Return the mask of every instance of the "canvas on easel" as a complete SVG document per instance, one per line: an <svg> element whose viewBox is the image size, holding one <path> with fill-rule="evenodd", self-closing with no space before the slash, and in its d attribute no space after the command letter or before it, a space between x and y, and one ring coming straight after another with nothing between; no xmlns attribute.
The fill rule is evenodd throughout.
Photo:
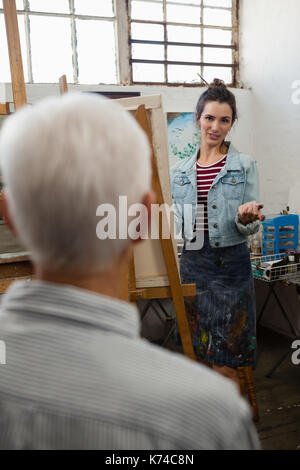
<svg viewBox="0 0 300 470"><path fill-rule="evenodd" d="M190 331L187 319L184 301L185 296L195 296L196 292L195 284L182 285L180 281L177 253L177 247L174 234L172 218L168 219L165 212L165 221L169 220L169 236L165 238L162 235L162 218L159 222L160 239L149 239L141 242L134 248L134 258L129 271L129 300L135 300L139 298L148 299L154 299L170 297L173 301L183 348L184 354L195 360L195 354L192 344ZM161 94L156 96L146 96L135 98L122 99L117 101L128 111L134 113L135 118L146 134L150 144L152 156L152 188L156 194L159 206L164 208L172 205L172 200L169 173L169 165L166 122L165 115L163 111Z"/></svg>
<svg viewBox="0 0 300 470"><path fill-rule="evenodd" d="M116 100L119 103L127 110L133 113L136 118L135 114L140 106L144 105L147 114L148 128L151 134L153 149L155 157L158 175L157 175L161 189L154 186L157 185L155 173L153 174L152 183L152 187L157 195L159 205L165 204L171 208L172 202L169 174L169 162L167 148L167 139L165 117L162 107L161 96L155 95ZM160 239L147 239L136 245L134 252L135 278L137 288L150 287L158 287L169 286L169 282L167 268L165 263ZM176 241L171 232L171 239L176 267L178 270L178 262ZM167 215L165 212L164 223L168 223ZM162 192L161 197L159 197L158 191ZM172 222L172 216L169 221ZM172 233L171 227L169 228Z"/></svg>

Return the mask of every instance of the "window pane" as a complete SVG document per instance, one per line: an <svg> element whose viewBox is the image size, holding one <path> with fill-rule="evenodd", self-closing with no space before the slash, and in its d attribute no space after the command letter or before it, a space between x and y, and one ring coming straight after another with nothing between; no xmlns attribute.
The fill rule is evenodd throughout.
<svg viewBox="0 0 300 470"><path fill-rule="evenodd" d="M232 51L231 49L209 48L204 48L203 50L203 54L204 62L211 63L230 64L233 62L232 55Z"/></svg>
<svg viewBox="0 0 300 470"><path fill-rule="evenodd" d="M36 16L30 16L31 34L32 65L34 82L58 82L60 75L67 74L67 82L73 82L72 60L71 37L71 31L70 20L67 18L52 17Z"/></svg>
<svg viewBox="0 0 300 470"><path fill-rule="evenodd" d="M195 47L181 46L168 46L168 60L172 61L193 62L200 62L200 48Z"/></svg>
<svg viewBox="0 0 300 470"><path fill-rule="evenodd" d="M203 23L207 25L220 26L226 26L231 27L232 25L232 11L214 9L208 8L204 8L203 19Z"/></svg>
<svg viewBox="0 0 300 470"><path fill-rule="evenodd" d="M169 4L171 5L167 5L167 21L172 22L185 23L196 24L200 24L201 11L200 8L201 7L175 5Z"/></svg>
<svg viewBox="0 0 300 470"><path fill-rule="evenodd" d="M18 22L20 41L21 47L22 61L24 74L24 78L25 82L29 81L28 73L27 52L26 40L25 27L25 16L23 15L18 15Z"/></svg>
<svg viewBox="0 0 300 470"><path fill-rule="evenodd" d="M0 82L11 82L10 63L9 65L8 47L6 37L6 30L4 18L4 14L0 14L0 30L2 33L2 39L0 42ZM26 45L25 36L24 15L18 15L18 19L19 31L21 47L22 60L24 73L24 77L25 81L28 81L28 69L27 62Z"/></svg>
<svg viewBox="0 0 300 470"><path fill-rule="evenodd" d="M171 26L167 26L167 31L168 41L173 42L199 43L201 42L201 33L199 28L197 27L193 27L175 26L169 25Z"/></svg>
<svg viewBox="0 0 300 470"><path fill-rule="evenodd" d="M178 3L186 6L186 0L167 0L167 4L170 3ZM190 4L199 6L201 4L201 0L188 0L189 5Z"/></svg>
<svg viewBox="0 0 300 470"><path fill-rule="evenodd" d="M162 25L152 24L145 24L131 22L131 35L132 39L136 39L153 40L163 41L164 39L164 29Z"/></svg>
<svg viewBox="0 0 300 470"><path fill-rule="evenodd" d="M114 24L110 21L84 20L76 20L77 34L78 65L79 67L79 83L95 84L102 83L112 84L117 82L116 61Z"/></svg>
<svg viewBox="0 0 300 470"><path fill-rule="evenodd" d="M223 7L228 8L232 8L232 0L203 0L203 5L206 6Z"/></svg>
<svg viewBox="0 0 300 470"><path fill-rule="evenodd" d="M107 16L109 17L114 16L113 9L113 4L112 0L75 0L74 7L75 5L75 13L79 15L103 16Z"/></svg>
<svg viewBox="0 0 300 470"><path fill-rule="evenodd" d="M171 83L199 83L200 77L199 79L200 67L198 66L172 65L169 65L168 68L168 81Z"/></svg>
<svg viewBox="0 0 300 470"><path fill-rule="evenodd" d="M214 44L231 45L232 43L232 31L226 31L219 29L214 29L204 28L203 35L203 40L205 44Z"/></svg>
<svg viewBox="0 0 300 470"><path fill-rule="evenodd" d="M24 5L23 0L16 0L16 6L17 10L24 10Z"/></svg>
<svg viewBox="0 0 300 470"><path fill-rule="evenodd" d="M220 67L204 67L203 76L204 79L209 83L213 82L214 78L218 78L222 80L226 83L228 84L232 83L232 68Z"/></svg>
<svg viewBox="0 0 300 470"><path fill-rule="evenodd" d="M164 46L162 45L154 45L136 44L132 44L132 58L137 59L159 60L164 60Z"/></svg>
<svg viewBox="0 0 300 470"><path fill-rule="evenodd" d="M6 39L4 15L2 13L0 16L0 30L2 33L2 39L0 42L0 82L10 82L11 80L9 61L8 52L7 40Z"/></svg>
<svg viewBox="0 0 300 470"><path fill-rule="evenodd" d="M164 71L164 66L159 64L150 64L132 63L133 79L134 82L165 82Z"/></svg>
<svg viewBox="0 0 300 470"><path fill-rule="evenodd" d="M152 21L163 21L163 6L162 2L158 3L145 2L141 2L136 0L131 2L131 18L136 19L140 19Z"/></svg>
<svg viewBox="0 0 300 470"><path fill-rule="evenodd" d="M68 0L30 0L30 10L33 11L45 12L54 13L70 13Z"/></svg>

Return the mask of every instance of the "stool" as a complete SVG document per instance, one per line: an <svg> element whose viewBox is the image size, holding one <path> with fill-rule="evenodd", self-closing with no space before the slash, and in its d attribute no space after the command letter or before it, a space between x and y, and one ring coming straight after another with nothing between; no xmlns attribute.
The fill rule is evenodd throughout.
<svg viewBox="0 0 300 470"><path fill-rule="evenodd" d="M246 397L248 396L248 400L252 409L252 414L254 423L259 421L259 414L255 391L254 386L252 368L251 366L247 367L237 367L238 372L240 387L240 391L242 395Z"/></svg>

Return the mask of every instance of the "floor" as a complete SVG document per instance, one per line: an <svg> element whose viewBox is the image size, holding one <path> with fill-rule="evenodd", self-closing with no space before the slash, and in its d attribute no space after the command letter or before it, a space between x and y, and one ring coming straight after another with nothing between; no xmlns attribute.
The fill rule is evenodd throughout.
<svg viewBox="0 0 300 470"><path fill-rule="evenodd" d="M292 354L295 350L291 348L292 340L265 328L261 328L257 333L258 345L258 358L256 370L254 372L254 377L255 387L259 409L260 419L257 424L257 428L261 442L262 448L266 450L300 450L300 365L293 365L291 358ZM265 376L272 368L289 349L290 353L269 379Z"/></svg>
<svg viewBox="0 0 300 470"><path fill-rule="evenodd" d="M296 351L291 348L292 340L265 328L260 328L257 333L258 347L258 355L257 366L254 372L254 382L259 410L259 421L256 425L263 450L300 450L300 365L293 365L291 359L292 353ZM147 339L161 345L168 335L168 331L172 326L172 322L163 320L163 312L157 310L156 318L161 317L156 326L154 336L152 328L152 336ZM265 376L289 349L290 353L269 379ZM171 335L167 344L168 349L176 349L172 343ZM151 331L144 319L144 333Z"/></svg>

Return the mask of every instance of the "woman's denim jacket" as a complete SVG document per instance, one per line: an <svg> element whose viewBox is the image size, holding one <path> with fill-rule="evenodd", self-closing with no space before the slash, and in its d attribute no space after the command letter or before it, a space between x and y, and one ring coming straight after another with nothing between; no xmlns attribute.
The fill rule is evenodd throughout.
<svg viewBox="0 0 300 470"><path fill-rule="evenodd" d="M259 190L257 164L251 157L236 150L233 145L229 144L226 163L214 180L208 193L208 213L209 239L211 247L223 247L236 245L246 241L248 235L254 234L259 230L260 222L257 220L244 226L238 219L238 207L244 203L259 200ZM182 160L172 167L170 171L176 234L182 233L182 237L187 241L191 241L195 236L194 230L196 213L197 189L197 175L196 168L197 152L188 159Z"/></svg>

